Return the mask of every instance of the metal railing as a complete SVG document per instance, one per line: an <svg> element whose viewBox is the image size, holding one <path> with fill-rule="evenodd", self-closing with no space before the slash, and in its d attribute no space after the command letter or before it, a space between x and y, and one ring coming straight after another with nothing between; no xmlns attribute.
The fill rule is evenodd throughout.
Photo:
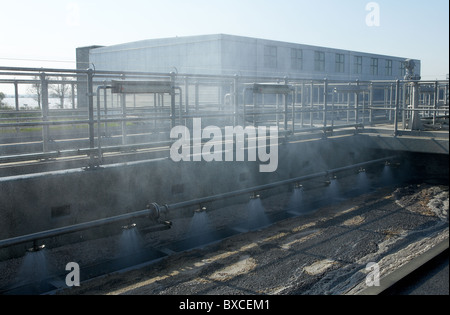
<svg viewBox="0 0 450 315"><path fill-rule="evenodd" d="M427 127L437 129L448 124L448 81L355 81L309 80L304 78L227 76L162 73L124 72L60 69L14 68L0 67L0 91L5 88L13 88L13 106L0 108L0 164L31 160L52 159L60 157L79 156L88 157L88 167L94 167L103 163L103 155L107 152L118 152L141 149L170 144L170 129L177 125L192 126L192 118L202 118L202 124L221 127L254 125L278 126L281 136L315 132L327 134L336 130L352 128L357 132L367 126L383 123L391 128L393 136L398 136L400 131ZM20 104L22 97L30 93L38 100L37 105L32 108Z"/></svg>

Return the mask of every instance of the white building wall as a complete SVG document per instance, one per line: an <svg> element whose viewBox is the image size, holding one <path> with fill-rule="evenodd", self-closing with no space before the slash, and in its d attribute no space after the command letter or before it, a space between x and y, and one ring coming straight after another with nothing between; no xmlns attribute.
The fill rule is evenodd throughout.
<svg viewBox="0 0 450 315"><path fill-rule="evenodd" d="M90 62L94 64L96 69L103 70L156 72L167 72L175 71L188 74L203 74L263 76L270 76L312 79L351 80L387 80L402 79L404 75L400 71L400 64L407 58L380 55L321 47L267 40L220 34L215 35L209 35L146 40L142 41L93 49L90 53ZM293 69L291 65L291 48L301 49L303 53L303 66L301 70ZM265 63L265 46L271 46L276 47L276 67L268 67ZM325 71L315 71L315 51L321 51L325 53ZM335 58L337 53L345 55L345 71L337 74ZM362 56L362 73L358 74L354 71L354 56ZM378 75L372 75L371 69L371 58L378 58ZM385 72L386 60L392 60L392 75L386 77ZM420 61L416 60L416 74L420 74Z"/></svg>

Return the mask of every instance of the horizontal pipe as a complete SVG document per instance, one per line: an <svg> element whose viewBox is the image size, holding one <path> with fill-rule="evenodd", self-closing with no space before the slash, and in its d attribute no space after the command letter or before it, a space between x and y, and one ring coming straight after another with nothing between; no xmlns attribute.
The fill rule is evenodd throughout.
<svg viewBox="0 0 450 315"><path fill-rule="evenodd" d="M177 203L170 205L166 205L167 210L172 210L192 206L199 205L210 202L224 199L240 195L247 194L259 191L267 190L275 188L281 186L309 180L315 178L328 176L330 174L336 173L369 165L378 163L383 162L394 159L397 156L390 156L383 158L379 159L360 163L330 170L313 174L272 183L244 189L207 197L196 199L194 200Z"/></svg>
<svg viewBox="0 0 450 315"><path fill-rule="evenodd" d="M147 216L151 213L151 209L147 209L135 212L112 217L69 226L54 229L21 236L16 237L0 241L0 248L8 247L14 245L40 240L57 236L85 230L105 225L119 222L138 217Z"/></svg>
<svg viewBox="0 0 450 315"><path fill-rule="evenodd" d="M51 74L58 73L62 76L69 74L87 74L89 70L94 71L96 76L103 76L112 75L127 76L131 75L140 76L154 76L169 77L170 73L147 72L133 71L116 71L96 70L88 69L84 70L74 69L37 68L23 67L2 67L0 69L0 75L6 71L12 71L17 72L16 75L29 75L31 74L22 72L31 72ZM232 80L237 76L235 75L192 74L187 73L179 73L175 76L182 78L188 77L195 78L225 79ZM289 82L296 81L311 83L309 82L319 82L323 83L325 79L316 79L296 77L288 77ZM374 80L370 81L357 81L361 84L369 84L373 83L378 84L395 84L398 80ZM265 77L258 77L258 81L265 81L269 80L274 81L281 79L280 76L269 76ZM436 82L446 84L448 84L448 80L431 80L427 81L416 81L421 84L430 84ZM237 77L241 80L254 80L256 76L241 75ZM345 81L327 79L329 84L336 83L338 84ZM403 84L413 82L408 80L399 80L399 82Z"/></svg>
<svg viewBox="0 0 450 315"><path fill-rule="evenodd" d="M148 216L159 217L160 210L163 208L167 211L193 206L200 205L205 203L260 191L272 189L280 186L287 185L308 180L315 178L328 176L332 174L373 164L384 162L394 159L397 156L390 156L374 160L337 168L322 172L262 185L216 195L183 202L176 203L169 205L160 206L154 203L146 209L134 212L88 222L54 229L16 237L3 240L0 241L0 248L3 248L28 242L32 242L69 233L77 232L109 224L116 223L126 220Z"/></svg>

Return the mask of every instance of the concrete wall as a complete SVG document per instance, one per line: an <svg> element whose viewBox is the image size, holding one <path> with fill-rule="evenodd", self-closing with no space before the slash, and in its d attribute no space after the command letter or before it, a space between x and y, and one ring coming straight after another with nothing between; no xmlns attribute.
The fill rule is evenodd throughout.
<svg viewBox="0 0 450 315"><path fill-rule="evenodd" d="M275 173L259 173L259 162L184 162L176 163L169 159L159 159L104 167L97 170L87 171L80 169L13 177L0 177L0 188L4 197L0 205L0 240L17 236L113 216L145 209L148 203L169 204L214 195L282 180L325 171L329 169L372 159L365 140L361 137L350 136L331 140L322 140L308 141L291 144L279 144L279 167Z"/></svg>

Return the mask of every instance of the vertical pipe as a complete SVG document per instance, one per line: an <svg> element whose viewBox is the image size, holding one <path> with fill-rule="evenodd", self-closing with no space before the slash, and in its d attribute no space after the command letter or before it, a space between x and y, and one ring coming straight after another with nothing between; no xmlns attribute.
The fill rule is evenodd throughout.
<svg viewBox="0 0 450 315"><path fill-rule="evenodd" d="M365 124L365 120L366 104L366 94L363 90L362 95L362 123L364 127Z"/></svg>
<svg viewBox="0 0 450 315"><path fill-rule="evenodd" d="M243 126L245 129L246 125L246 90L248 89L244 89L243 96L243 119L242 117L243 121Z"/></svg>
<svg viewBox="0 0 450 315"><path fill-rule="evenodd" d="M279 127L279 95L277 94L275 95L276 99L276 124L278 130Z"/></svg>
<svg viewBox="0 0 450 315"><path fill-rule="evenodd" d="M314 86L313 81L311 81L310 99L310 109L311 107L310 116L310 127L313 127L313 112L314 100L313 102L314 94L313 90Z"/></svg>
<svg viewBox="0 0 450 315"><path fill-rule="evenodd" d="M359 122L359 83L360 85L359 80L356 80L356 85L355 102L355 123L358 124Z"/></svg>
<svg viewBox="0 0 450 315"><path fill-rule="evenodd" d="M439 82L435 81L434 88L434 103L433 120L433 127L436 123L436 118L438 106L438 83Z"/></svg>
<svg viewBox="0 0 450 315"><path fill-rule="evenodd" d="M96 100L97 98L97 132L98 156L97 155L98 160L96 161L100 161L102 160L101 141L101 118L100 99L100 90L102 89L104 90L104 94L106 97L106 87L102 87L100 85L97 89Z"/></svg>
<svg viewBox="0 0 450 315"><path fill-rule="evenodd" d="M327 125L327 113L328 107L327 109L328 95L328 81L325 77L324 84L324 103L323 120L323 127L325 128Z"/></svg>
<svg viewBox="0 0 450 315"><path fill-rule="evenodd" d="M106 121L108 117L107 116L108 112L107 105L107 95L106 91L107 91L105 88L104 95L104 110L105 124L104 122L105 137L108 137L108 125L107 121ZM106 86L106 81L105 84Z"/></svg>
<svg viewBox="0 0 450 315"><path fill-rule="evenodd" d="M397 137L398 135L398 115L399 105L400 81L398 80L396 80L395 97L395 103L394 122L394 137Z"/></svg>
<svg viewBox="0 0 450 315"><path fill-rule="evenodd" d="M127 117L127 109L126 102L127 102L125 93L121 93L120 95L120 99L122 114L122 118L124 119L121 124L122 134L122 143L123 145L127 144L127 124L125 120Z"/></svg>
<svg viewBox="0 0 450 315"><path fill-rule="evenodd" d="M42 121L48 121L49 106L48 97L48 82L45 76L45 73L41 73L40 76L41 84L40 82L41 89L41 93L42 115ZM48 146L49 140L49 127L50 126L46 125L42 127L43 145L43 152L48 152L49 150Z"/></svg>
<svg viewBox="0 0 450 315"><path fill-rule="evenodd" d="M257 102L258 94L253 93L252 95L253 107L253 113L252 118L253 124L256 128L257 123L256 125L256 117L255 115L257 106Z"/></svg>
<svg viewBox="0 0 450 315"><path fill-rule="evenodd" d="M373 122L373 115L374 97L374 88L373 83L370 83L369 94L369 123L372 124Z"/></svg>
<svg viewBox="0 0 450 315"><path fill-rule="evenodd" d="M301 117L300 115L301 123L301 128L305 127L304 126L304 114L303 112L305 108L306 95L306 86L304 81L302 81L301 98Z"/></svg>
<svg viewBox="0 0 450 315"><path fill-rule="evenodd" d="M187 75L185 78L185 110L186 114L189 114L189 79Z"/></svg>
<svg viewBox="0 0 450 315"><path fill-rule="evenodd" d="M233 125L234 127L238 125L238 111L239 105L238 107L239 99L238 84L239 78L237 74L234 76L233 85L233 94L234 98L233 105L233 118L234 116Z"/></svg>
<svg viewBox="0 0 450 315"><path fill-rule="evenodd" d="M197 80L195 83L195 110L197 114L199 110L199 83Z"/></svg>
<svg viewBox="0 0 450 315"><path fill-rule="evenodd" d="M171 126L172 128L175 127L176 123L176 112L175 105L176 107L175 84L175 73L173 72L170 73L171 86L171 90L170 94L171 98Z"/></svg>
<svg viewBox="0 0 450 315"><path fill-rule="evenodd" d="M390 107L389 114L389 121L392 121L392 111L393 95L393 84L390 85L389 102L389 109Z"/></svg>
<svg viewBox="0 0 450 315"><path fill-rule="evenodd" d="M292 95L292 134L296 133L295 132L295 102L297 95L297 88L295 88L294 92L293 90L294 95Z"/></svg>
<svg viewBox="0 0 450 315"><path fill-rule="evenodd" d="M406 99L407 95L407 84L405 83L403 84L402 93L402 127L404 131L406 128L406 111L407 103Z"/></svg>
<svg viewBox="0 0 450 315"><path fill-rule="evenodd" d="M419 130L421 127L421 122L419 113L420 112L416 110L419 108L419 96L420 98L419 86L418 82L413 82L412 84L411 82L412 90L412 110L410 122L410 129L413 130Z"/></svg>
<svg viewBox="0 0 450 315"><path fill-rule="evenodd" d="M288 128L288 98L289 94L287 93L286 92L283 96L284 102L284 128L287 132ZM288 83L288 79L289 78L285 77L285 81L284 79L286 86Z"/></svg>
<svg viewBox="0 0 450 315"><path fill-rule="evenodd" d="M14 81L14 85L15 97L15 107L16 111L19 111L19 97L18 86L18 82L16 81Z"/></svg>
<svg viewBox="0 0 450 315"><path fill-rule="evenodd" d="M71 97L72 105L72 109L75 109L76 105L75 107L75 85L73 82L71 85Z"/></svg>
<svg viewBox="0 0 450 315"><path fill-rule="evenodd" d="M351 103L350 98L350 92L348 92L346 93L347 97L347 124L349 123L350 119L350 107ZM350 87L351 83L348 83L349 87Z"/></svg>
<svg viewBox="0 0 450 315"><path fill-rule="evenodd" d="M335 111L334 113L335 105L335 95L337 94L334 89L332 92L332 102L331 119L331 126L334 127L334 119Z"/></svg>
<svg viewBox="0 0 450 315"><path fill-rule="evenodd" d="M93 71L92 69L88 69L87 74L87 82L88 104L88 108L89 130L89 137L90 149L94 149L94 114L93 93ZM91 152L90 155L90 159L92 163L93 160L93 153Z"/></svg>

